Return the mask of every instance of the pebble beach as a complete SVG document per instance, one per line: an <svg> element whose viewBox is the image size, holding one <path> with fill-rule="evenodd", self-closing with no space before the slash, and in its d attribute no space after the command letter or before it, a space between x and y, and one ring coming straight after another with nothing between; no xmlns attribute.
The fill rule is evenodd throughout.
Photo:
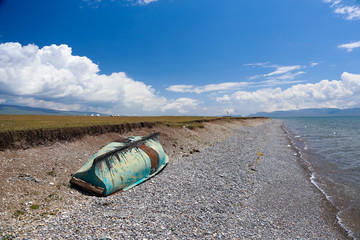
<svg viewBox="0 0 360 240"><path fill-rule="evenodd" d="M320 191L310 182L308 174L299 159L296 151L291 145L282 127L282 120L270 120L253 127L242 126L234 130L234 134L193 154L176 159L171 159L166 168L154 177L130 190L102 198L87 195L72 189L74 195L83 195L82 201L77 201L68 209L28 226L23 226L19 229L12 228L11 231L17 239L349 239L337 223L335 212Z"/></svg>

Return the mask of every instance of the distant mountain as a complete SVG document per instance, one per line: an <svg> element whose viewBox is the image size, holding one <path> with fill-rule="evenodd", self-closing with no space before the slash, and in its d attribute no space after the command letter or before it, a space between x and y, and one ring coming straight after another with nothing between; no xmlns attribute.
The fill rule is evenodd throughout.
<svg viewBox="0 0 360 240"><path fill-rule="evenodd" d="M297 110L285 111L263 112L257 112L259 113L249 115L249 117L261 116L266 117L274 118L279 117L337 117L335 116L341 117L360 116L360 108L341 109L333 108L323 108L319 109L313 108L308 109Z"/></svg>
<svg viewBox="0 0 360 240"><path fill-rule="evenodd" d="M80 116L89 115L95 115L93 116L99 115L104 116L108 116L108 115L96 113L97 112L88 112L68 111L62 111L50 109L41 108L37 108L22 106L12 105L8 105L0 104L0 115L52 115L69 115L73 116L76 115Z"/></svg>

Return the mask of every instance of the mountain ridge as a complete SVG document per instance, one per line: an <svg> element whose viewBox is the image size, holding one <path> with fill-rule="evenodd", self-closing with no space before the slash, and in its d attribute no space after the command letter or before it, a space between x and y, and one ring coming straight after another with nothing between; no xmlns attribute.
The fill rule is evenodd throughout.
<svg viewBox="0 0 360 240"><path fill-rule="evenodd" d="M254 114L250 114L249 117L256 117L260 116L267 117L351 117L360 116L360 108L350 108L346 109L330 108L307 108L309 109L294 110L284 111L262 112L258 112Z"/></svg>
<svg viewBox="0 0 360 240"><path fill-rule="evenodd" d="M82 116L86 115L103 116L110 116L107 114L102 114L95 112L91 112L71 111L64 111L45 108L39 108L24 106L14 105L0 104L0 115L59 115Z"/></svg>

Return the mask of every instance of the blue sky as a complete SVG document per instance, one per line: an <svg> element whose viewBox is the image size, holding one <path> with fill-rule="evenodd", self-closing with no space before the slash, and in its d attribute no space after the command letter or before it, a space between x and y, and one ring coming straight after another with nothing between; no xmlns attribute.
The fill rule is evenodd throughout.
<svg viewBox="0 0 360 240"><path fill-rule="evenodd" d="M227 112L233 115L245 115L262 111L331 107L343 108L360 107L360 2L351 0L255 0L249 1L229 0L34 0L0 0L0 103L50 108L61 110L94 111L105 113L125 115L222 115Z"/></svg>

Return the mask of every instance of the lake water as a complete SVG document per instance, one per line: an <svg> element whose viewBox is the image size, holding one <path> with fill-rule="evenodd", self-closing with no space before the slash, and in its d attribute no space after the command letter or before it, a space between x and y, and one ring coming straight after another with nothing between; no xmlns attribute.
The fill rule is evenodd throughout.
<svg viewBox="0 0 360 240"><path fill-rule="evenodd" d="M284 118L285 129L289 137L299 152L301 159L308 163L310 171L312 175L311 180L326 196L338 211L337 216L339 222L342 226L355 239L360 239L360 117L330 117L325 118Z"/></svg>

